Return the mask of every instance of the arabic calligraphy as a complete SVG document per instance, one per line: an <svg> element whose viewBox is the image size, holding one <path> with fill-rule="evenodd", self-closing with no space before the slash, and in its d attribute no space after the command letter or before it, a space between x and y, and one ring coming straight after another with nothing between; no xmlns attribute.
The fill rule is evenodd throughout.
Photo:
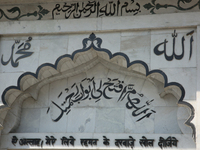
<svg viewBox="0 0 200 150"><path fill-rule="evenodd" d="M100 1L93 1L81 2L69 3L65 2L62 6L60 4L56 4L54 9L52 11L52 18L54 19L56 15L61 15L59 14L64 13L66 19L67 19L71 17L76 19L79 18L84 17L88 17L92 15L93 14L97 16L95 17L110 16L122 16L124 12L125 13L130 13L133 15L135 15L142 11L140 9L140 4L136 2L136 3L132 0L130 2L126 1L124 2L120 2L120 0L116 1L110 1L105 4L101 4Z"/></svg>
<svg viewBox="0 0 200 150"><path fill-rule="evenodd" d="M112 99L113 97L109 95L113 94L117 95L117 93L119 97L117 101L118 102L122 101L126 98L128 100L126 103L126 108L132 110L132 116L135 117L139 116L139 119L136 120L136 122L140 121L145 118L149 118L153 113L156 113L156 111L152 110L150 105L154 100L155 99L145 101L143 105L141 105L141 100L140 100L144 95L135 91L134 86L134 84L129 84L127 85L122 81L117 78L115 79L107 78L107 80L106 81L100 80L97 82L92 78L86 78L82 80L82 81L78 83L74 83L70 88L65 88L65 90L58 95L58 100L62 96L64 95L64 102L63 100L59 106L56 101L52 101L52 105L56 108L60 110L60 114L54 119L51 119L55 122L59 121L63 116L65 112L67 116L71 110L72 106L76 103L80 104L81 101L89 100L93 100L96 103L101 100L101 96L102 97L106 99ZM50 106L47 111L48 114L50 108Z"/></svg>
<svg viewBox="0 0 200 150"><path fill-rule="evenodd" d="M175 58L176 60L180 60L184 57L185 49L185 44L184 46L185 41L185 37L183 36L181 40L182 50L181 54L176 54L175 47L176 43L176 39L178 35L176 32L176 30L174 30L174 33L172 33L173 40L172 53L171 55L167 55L167 52L166 45L168 42L165 38L164 42L162 42L158 44L154 47L154 53L159 56L160 55L164 54L165 58L167 61L171 61ZM191 35L190 42L190 48L189 61L191 58L193 49L192 44L194 40L193 39L193 35L192 35L194 32L194 30L190 32L185 35L187 36ZM163 50L158 49L163 45Z"/></svg>
<svg viewBox="0 0 200 150"><path fill-rule="evenodd" d="M166 4L166 1L151 0L150 2L144 2L133 0L120 0L104 1L100 1L94 0L92 1L67 2L61 3L44 4L40 5L34 4L32 7L34 11L29 12L29 9L22 9L20 8L26 8L26 4L22 7L21 6L17 6L10 8L5 7L0 8L0 19L15 20L27 19L28 16L30 20L35 19L39 20L43 19L47 19L47 20L51 19L72 18L77 19L83 17L97 17L112 16L116 16L144 14L149 14L147 13L153 14L157 13L160 9L168 9L167 12L183 11L189 11L187 10L198 11L199 9L200 1L198 0L194 1L190 0L177 0L170 3ZM49 9L42 8L44 7ZM48 13L51 11L51 14ZM163 12L158 12L161 13Z"/></svg>
<svg viewBox="0 0 200 150"><path fill-rule="evenodd" d="M18 67L19 63L19 60L30 56L34 53L32 52L28 52L27 49L28 51L31 47L30 41L32 40L32 37L28 37L28 38L25 42L21 43L20 44L20 40L15 40L15 43L12 45L11 50L11 54L10 58L6 61L4 61L4 57L2 54L1 61L2 65L6 65L10 62L12 63L10 64L14 67ZM14 51L17 46L17 50L18 49L15 53L16 54L20 54L20 55L14 62Z"/></svg>

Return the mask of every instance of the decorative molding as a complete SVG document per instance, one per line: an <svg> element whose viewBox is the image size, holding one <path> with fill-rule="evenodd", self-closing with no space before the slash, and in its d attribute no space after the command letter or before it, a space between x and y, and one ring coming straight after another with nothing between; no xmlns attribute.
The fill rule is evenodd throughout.
<svg viewBox="0 0 200 150"><path fill-rule="evenodd" d="M166 8L175 8L177 10L183 11L190 10L196 7L198 7L200 10L200 0L199 0L194 4L192 6L187 6L187 5L191 5L189 4L193 1L191 0L179 0L177 1L177 5L169 4L164 4L156 3L156 0L151 0L151 3L148 3L142 6L146 9L151 11L149 12L152 14L156 14L155 10L158 10L162 8L168 9ZM185 7L181 6L183 5L186 5Z"/></svg>
<svg viewBox="0 0 200 150"><path fill-rule="evenodd" d="M123 0L101 1L83 1L75 2L66 0L68 1L62 2L58 2L52 1L47 4L46 2L40 3L36 2L32 2L31 7L27 2L23 2L19 5L16 1L6 6L6 4L2 4L0 10L0 21L21 20L33 20L37 19L38 20L45 19L43 20L62 19L67 19L92 18L106 17L127 16L145 15L150 14L158 14L171 13L184 12L199 11L200 0L176 0L168 2L166 1L159 1L159 3L155 0L147 0L141 1L137 0ZM34 11L30 11L29 7Z"/></svg>
<svg viewBox="0 0 200 150"><path fill-rule="evenodd" d="M42 17L50 12L46 9L45 9L40 5L38 5L39 10L37 11L33 11L35 12L29 13L21 14L21 11L19 7L14 7L10 9L7 10L7 12L12 14L17 12L18 14L18 15L14 17L9 17L1 8L0 11L0 19L4 16L6 19L11 20L19 20L20 18L33 16L36 17L38 16L38 19L36 20L41 20L41 18L44 18Z"/></svg>

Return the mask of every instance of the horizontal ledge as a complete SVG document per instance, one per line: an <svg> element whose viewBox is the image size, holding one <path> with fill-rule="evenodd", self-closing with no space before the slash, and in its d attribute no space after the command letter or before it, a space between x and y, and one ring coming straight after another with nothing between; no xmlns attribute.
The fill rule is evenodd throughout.
<svg viewBox="0 0 200 150"><path fill-rule="evenodd" d="M30 21L14 21L0 22L0 35L26 34L47 34L70 33L77 33L106 32L130 30L142 30L153 29L172 28L195 27L200 25L200 12L191 12L189 13L184 13L162 14L150 15L130 16L116 17L94 18L74 19L56 20L52 20Z"/></svg>
<svg viewBox="0 0 200 150"><path fill-rule="evenodd" d="M136 30L155 29L172 28L177 27L175 28L191 27L195 27L199 25L200 23L200 12L193 12L191 13L180 13L166 14L146 15L142 15L135 17L129 17L131 16L125 17L120 17L119 19L115 18L103 18L102 21L102 30L129 30L131 29Z"/></svg>

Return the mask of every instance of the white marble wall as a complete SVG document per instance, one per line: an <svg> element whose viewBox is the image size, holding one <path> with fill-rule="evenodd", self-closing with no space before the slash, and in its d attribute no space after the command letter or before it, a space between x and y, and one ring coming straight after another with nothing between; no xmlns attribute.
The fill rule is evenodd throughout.
<svg viewBox="0 0 200 150"><path fill-rule="evenodd" d="M186 136L192 142L192 130L184 124L184 123L191 113L189 109L184 107L178 107L176 98L170 94L162 98L159 95L159 89L150 82L143 79L128 76L124 74L119 74L104 66L97 64L96 66L76 76L56 81L46 85L41 88L36 102L33 98L26 99L23 103L20 124L15 133L49 133L56 132L58 133L69 132L74 134L79 133L125 133L139 134L141 133L150 135L154 133L157 137L159 134L178 134ZM143 29L139 31L130 30L126 24L121 28L126 28L125 30L117 28L119 25L115 22L112 27L104 25L107 23L106 19L91 19L94 24L90 24L94 29L98 28L102 32L95 32L95 35L103 40L101 47L110 50L112 54L119 52L125 53L129 57L130 61L141 60L147 64L150 70L159 69L166 73L169 82L178 82L185 88L185 95L184 100L191 104L195 109L195 117L192 122L196 126L197 132L197 140L199 139L199 135L198 102L198 95L199 86L198 75L199 71L198 60L199 55L198 51L199 39L199 32L196 27L185 27L180 29L177 26L167 30L167 26L162 29ZM128 83L132 83L136 84L137 91L144 93L147 99L154 98L156 101L152 108L157 112L148 118L136 123L136 119L131 115L131 111L125 108L125 102L117 103L117 99L113 93L115 103L112 101L103 100L96 103L88 101L75 105L69 114L64 116L57 122L53 122L52 119L61 112L52 109L47 113L48 107L52 106L52 101L56 100L61 90L71 85L75 82L79 82L86 77L94 77L98 80L109 78L119 78ZM57 33L51 34L50 29L48 34L43 33L33 34L35 30L31 30L32 34L12 35L6 35L5 32L0 41L0 57L4 56L4 60L8 60L11 55L12 46L17 39L24 43L30 35L32 38L30 51L34 53L29 57L19 60L19 66L15 68L9 62L6 66L0 65L0 79L1 83L0 90L0 95L8 87L14 85L16 86L18 77L25 72L35 72L38 67L44 63L49 63L54 64L58 57L65 54L71 54L76 50L82 48L82 40L91 34L90 29L85 33L85 29L79 29L76 33L64 32L61 35ZM182 48L181 37L185 36L185 52L184 57L180 60L174 59L168 62L163 55L157 56L153 51L154 47L166 39L168 40L166 48L169 55L171 53L167 50L172 50L173 41L172 34L176 28L177 35L175 49L178 54ZM190 44L191 35L193 39L192 45L193 49L191 58L189 60ZM20 55L15 53L19 45L16 44L13 59L16 60ZM195 149L195 143L192 143L191 149ZM51 26L54 23L49 21L47 26ZM80 20L85 23L90 19ZM64 26L65 22L56 23ZM101 25L96 27L96 20ZM191 31L195 31L190 35L186 35ZM9 26L4 28L8 31ZM200 146L197 141L197 148ZM164 46L160 46L161 51ZM116 19L112 17L111 21ZM19 33L24 31L20 29ZM75 32L76 25L73 31ZM104 32L108 30L111 32ZM184 147L181 145L180 149Z"/></svg>

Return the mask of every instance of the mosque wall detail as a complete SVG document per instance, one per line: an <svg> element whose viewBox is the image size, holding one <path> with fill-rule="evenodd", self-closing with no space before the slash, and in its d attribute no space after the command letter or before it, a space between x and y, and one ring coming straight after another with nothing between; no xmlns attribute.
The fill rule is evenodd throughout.
<svg viewBox="0 0 200 150"><path fill-rule="evenodd" d="M106 41L92 33L90 36L82 39L82 48L75 50L71 55L63 53L56 61L55 64L43 63L37 70L36 75L28 72L21 75L18 80L18 87L8 86L2 96L4 105L8 105L12 98L7 96L7 91L18 89L21 93L16 100L22 99L23 95L26 95L26 90L30 89L29 92L32 96L25 99L19 104L14 101L11 107L22 107L20 111L21 119L14 121L12 126L6 119L4 125L6 127L2 131L3 141L9 139L11 146L8 142L10 148L19 148L36 147L40 148L51 147L70 147L75 148L80 146L84 148L91 147L98 147L103 148L113 147L118 148L131 147L158 147L162 148L169 147L175 147L179 148L187 141L189 148L194 148L194 143L196 131L195 126L190 122L193 119L194 107L187 102L183 100L183 96L191 96L186 94L184 87L176 82L168 82L167 75L162 71L158 69L150 70L147 63L141 60L135 60L125 53L127 48L133 44L127 44L128 41L134 41L133 38L145 39L150 44L141 45L143 52L139 53L137 57L143 57L144 52L151 54L146 56L152 56L156 59L162 56L163 64L171 63L180 67L196 66L194 62L196 50L196 33L195 29L188 28L179 30L164 30L163 39L158 36L159 43L157 41L155 31L151 32L144 31L128 33L118 33L116 34L124 40L121 41L123 52L116 52L112 54L112 51L102 47ZM20 70L25 66L22 62L26 60L32 61L39 48L37 42L44 42L39 38L45 38L32 35L31 37L3 37L2 46L8 46L8 41L10 44L10 55L1 54L2 62L2 69L6 72L7 68ZM60 40L62 41L72 39L77 39L73 35L62 35L59 40L56 36L49 36L47 43L56 43ZM152 37L156 41L151 52L149 52ZM184 63L174 63L174 61L187 61L189 66L180 66ZM172 60L167 60L168 54L167 49L170 49ZM45 50L52 49L52 45L46 45ZM109 37L114 33L108 33L105 37ZM47 75L49 81L43 82ZM37 86L34 88L30 88L33 83ZM181 59L176 59L176 55L181 56ZM161 53L159 56L155 52L156 50ZM186 107L178 107L179 103ZM171 49L166 45L171 43ZM177 41L183 43L175 45ZM61 71L63 75L55 73ZM9 146L2 142L2 146ZM45 67L50 69L47 73ZM186 116L181 116L183 111ZM52 136L49 132L55 132ZM32 133L25 137L26 133ZM190 141L186 140L190 135ZM106 138L109 143L105 144ZM113 43L117 42L115 37ZM56 45L57 50L60 45ZM18 53L23 49L23 53ZM159 68L162 66L157 66L154 68ZM185 121L189 127L185 126ZM10 115L14 113L11 110ZM187 40L179 40L183 38ZM39 84L43 84L42 88ZM11 115L8 119L12 119ZM179 35L183 37L178 38Z"/></svg>
<svg viewBox="0 0 200 150"><path fill-rule="evenodd" d="M77 2L70 1L62 2L54 3L56 2L51 2L47 4L46 3L42 4L35 4L30 5L30 4L7 6L7 5L0 7L0 21L13 20L41 20L64 19L68 19L91 18L121 16L133 16L137 15L158 14L169 13L186 12L190 12L199 11L199 7L200 3L199 0L177 0L173 1L149 0L145 0L141 1L137 0L120 0L104 1L106 0L100 1L83 1Z"/></svg>
<svg viewBox="0 0 200 150"><path fill-rule="evenodd" d="M178 0L174 1L146 0L142 1L132 0L114 0L112 1L91 1L36 3L31 6L26 3L20 5L16 4L4 5L0 6L0 28L6 23L10 24L5 28L9 34L3 31L0 40L0 91L1 95L0 110L0 149L6 150L23 149L130 149L198 149L199 124L198 113L198 81L199 65L198 54L199 28L188 21L186 26L170 23L164 18L162 19L164 26L158 23L156 27L151 26L154 21L160 21L156 16L173 15L188 16L199 12L200 1ZM116 22L113 23L113 29L105 29L102 24L109 18L130 21L140 24L132 29L126 26L114 29ZM82 29L75 31L76 27L88 22L88 29L93 25L93 21L98 21L94 25L97 29L86 30ZM146 24L145 20L152 16L155 16L148 28L139 25ZM69 23L67 20L71 20L73 32L63 27ZM28 24L24 26L26 22L34 24L38 21L37 26ZM42 24L46 24L46 29L44 33ZM59 33L56 26L60 26Z"/></svg>

